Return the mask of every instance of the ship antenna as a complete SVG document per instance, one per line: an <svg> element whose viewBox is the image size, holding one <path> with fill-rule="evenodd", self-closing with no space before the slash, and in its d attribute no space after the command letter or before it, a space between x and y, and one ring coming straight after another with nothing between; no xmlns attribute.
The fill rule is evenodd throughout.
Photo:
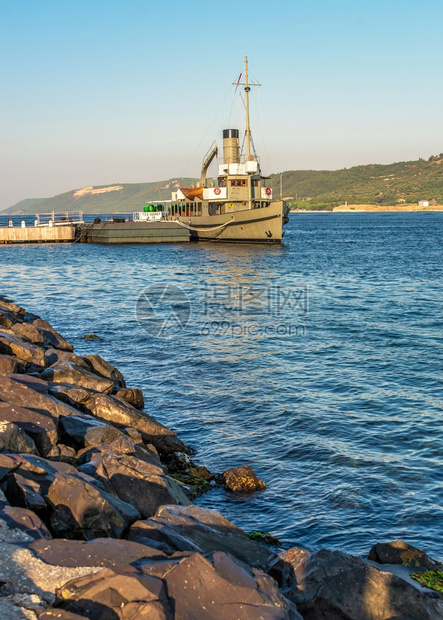
<svg viewBox="0 0 443 620"><path fill-rule="evenodd" d="M247 161L249 161L251 156L251 132L250 128L249 107L249 98L250 86L261 86L260 83L253 82L249 82L248 71L248 59L245 55L245 76L243 84L239 81L232 84L237 86L240 84L244 86L245 96L245 102L244 102L246 114L246 132L245 130L246 137Z"/></svg>

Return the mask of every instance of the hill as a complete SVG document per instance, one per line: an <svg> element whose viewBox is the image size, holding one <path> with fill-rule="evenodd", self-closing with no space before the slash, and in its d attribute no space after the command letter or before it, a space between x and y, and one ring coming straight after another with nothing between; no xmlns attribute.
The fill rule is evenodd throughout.
<svg viewBox="0 0 443 620"><path fill-rule="evenodd" d="M443 204L443 153L438 156L431 156L427 161L423 159L386 165L372 164L333 171L324 170L320 171L309 170L287 171L283 173L283 192L291 204L292 208L307 209L331 209L345 203L352 204L396 205L416 203L420 200L428 200L438 204ZM170 199L171 191L181 186L189 186L198 179L186 178L177 178L159 182L131 184L116 184L108 186L90 187L75 190L46 199L30 199L22 201L2 212L6 214L20 211L24 213L38 213L82 210L86 213L111 213L139 211L148 202ZM269 179L276 198L280 195L280 174L273 174Z"/></svg>
<svg viewBox="0 0 443 620"><path fill-rule="evenodd" d="M147 202L169 200L173 191L181 186L188 186L197 179L185 178L181 178L149 183L129 184L117 184L108 186L90 187L74 190L46 199L30 199L22 201L2 212L6 214L21 211L25 214L44 213L81 210L85 213L130 213L134 211L140 211Z"/></svg>
<svg viewBox="0 0 443 620"><path fill-rule="evenodd" d="M443 153L438 156L432 156L426 161L422 159L385 165L372 164L334 171L288 171L283 173L283 191L295 208L330 208L345 203L391 205L406 203L416 203L420 200L434 201L439 204L443 204ZM274 195L280 195L280 175L271 175Z"/></svg>

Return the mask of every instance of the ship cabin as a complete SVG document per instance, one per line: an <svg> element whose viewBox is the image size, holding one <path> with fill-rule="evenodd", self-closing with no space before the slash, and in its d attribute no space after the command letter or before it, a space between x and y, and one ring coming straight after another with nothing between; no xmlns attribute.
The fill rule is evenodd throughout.
<svg viewBox="0 0 443 620"><path fill-rule="evenodd" d="M269 207L272 199L272 190L267 184L269 177L261 176L258 158L254 155L241 156L239 146L239 131L235 129L223 130L223 158L218 157L218 174L216 178L206 179L207 171L214 158L218 155L218 147L213 145L203 161L200 181L196 187L184 188L172 193L172 200L169 210L169 214L174 217L189 217L225 214L229 212Z"/></svg>

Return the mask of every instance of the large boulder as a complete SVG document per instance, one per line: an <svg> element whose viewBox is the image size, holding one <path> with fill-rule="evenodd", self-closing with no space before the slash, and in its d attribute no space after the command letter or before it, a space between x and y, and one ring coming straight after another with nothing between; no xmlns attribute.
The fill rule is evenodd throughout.
<svg viewBox="0 0 443 620"><path fill-rule="evenodd" d="M37 450L34 442L24 431L21 427L12 422L0 419L0 452L7 453L32 453L36 454Z"/></svg>
<svg viewBox="0 0 443 620"><path fill-rule="evenodd" d="M27 548L33 551L38 558L48 564L67 567L88 566L112 567L131 564L152 558L160 560L165 560L169 557L163 552L155 548L122 539L96 538L88 541L61 539L54 539L49 542L40 540L27 544Z"/></svg>
<svg viewBox="0 0 443 620"><path fill-rule="evenodd" d="M11 426L4 426L6 433L4 437L4 441L9 440L3 445L7 447L6 452L25 452L32 451L32 444L28 444L28 448L24 448L26 439L23 434L21 444L18 443L19 439L19 434L15 433L15 449L13 449L11 430L13 426L17 427L30 438L37 448L39 453L44 456L56 445L58 438L57 425L55 420L49 414L39 412L42 410L35 410L4 402L0 402L0 419L13 425ZM23 449L19 450L19 445L23 445Z"/></svg>
<svg viewBox="0 0 443 620"><path fill-rule="evenodd" d="M33 344L41 347L46 343L43 336L40 332L34 325L27 323L17 323L10 329L20 338Z"/></svg>
<svg viewBox="0 0 443 620"><path fill-rule="evenodd" d="M46 321L39 318L34 320L32 324L36 327L43 336L44 340L46 346L55 348L70 352L74 350L74 346L67 341Z"/></svg>
<svg viewBox="0 0 443 620"><path fill-rule="evenodd" d="M0 375L8 375L16 372L20 369L25 370L24 365L20 365L19 361L16 357L4 354L0 354Z"/></svg>
<svg viewBox="0 0 443 620"><path fill-rule="evenodd" d="M424 552L401 540L397 540L387 543L378 543L371 548L368 559L380 564L397 564L420 568L425 568L429 570L434 570L439 567L439 564Z"/></svg>
<svg viewBox="0 0 443 620"><path fill-rule="evenodd" d="M7 314L15 316L15 321L22 320L25 316L26 310L20 306L11 302L4 300L6 299L0 299L0 311Z"/></svg>
<svg viewBox="0 0 443 620"><path fill-rule="evenodd" d="M61 361L54 364L43 372L40 376L43 380L55 383L63 383L92 390L96 392L111 394L114 391L114 381L97 375L87 370L83 367L67 361Z"/></svg>
<svg viewBox="0 0 443 620"><path fill-rule="evenodd" d="M85 404L91 396L98 393L94 390L62 383L50 383L49 385L49 394L55 398L73 407L82 412L85 412Z"/></svg>
<svg viewBox="0 0 443 620"><path fill-rule="evenodd" d="M48 365L50 366L57 363L64 362L70 362L84 368L89 371L91 366L81 357L72 352L70 352L52 348L45 350L45 356L48 361Z"/></svg>
<svg viewBox="0 0 443 620"><path fill-rule="evenodd" d="M95 454L89 465L88 469L80 468L89 474L97 476L99 480L110 483L115 492L121 500L132 504L145 519L154 515L159 507L166 504L179 504L187 507L190 503L176 481L165 475L162 468L153 464L139 459L135 456L127 454L122 454L116 451L110 450ZM91 467L95 467L95 472L92 471Z"/></svg>
<svg viewBox="0 0 443 620"><path fill-rule="evenodd" d="M79 413L76 415L64 416L60 416L59 421L59 428L60 440L66 444L76 448L77 450L85 447L85 439L89 431L98 431L101 433L108 433L114 437L120 431L91 416L83 415ZM114 436L112 431L115 431Z"/></svg>
<svg viewBox="0 0 443 620"><path fill-rule="evenodd" d="M136 409L124 401L116 397L102 394L98 394L91 397L85 405L87 412L98 418L116 425L122 428L129 427L136 429L141 433L144 440L154 445L162 453L170 454L176 451L187 451L186 447L178 438L174 432L156 421L145 413Z"/></svg>
<svg viewBox="0 0 443 620"><path fill-rule="evenodd" d="M12 405L30 409L37 413L51 416L53 418L58 419L60 415L79 415L77 410L61 402L57 399L49 395L48 391L49 387L47 382L36 377L18 374L5 377L0 377L0 400L4 402Z"/></svg>
<svg viewBox="0 0 443 620"><path fill-rule="evenodd" d="M101 376L112 380L117 388L125 388L126 384L123 376L121 372L98 355L87 355L82 358L89 364L92 372Z"/></svg>
<svg viewBox="0 0 443 620"><path fill-rule="evenodd" d="M138 511L129 504L120 500L79 478L69 475L57 474L48 491L47 500L52 509L50 518L51 528L57 536L72 539L81 539L88 540L99 537L111 537L118 538L124 535L129 526L140 517Z"/></svg>
<svg viewBox="0 0 443 620"><path fill-rule="evenodd" d="M283 591L287 597L294 602L305 620L318 620L324 618L330 620L390 620L397 618L404 620L435 620L443 617L443 598L435 593L427 593L395 575L375 568L359 558L337 551L331 551L324 549L312 554L303 550L293 549L283 554L283 558L292 565L293 573L292 585Z"/></svg>
<svg viewBox="0 0 443 620"><path fill-rule="evenodd" d="M10 528L16 528L24 532L31 538L37 540L42 540L46 541L52 537L46 526L40 518L32 511L24 508L8 506L5 506L0 512L0 518L3 519Z"/></svg>
<svg viewBox="0 0 443 620"><path fill-rule="evenodd" d="M170 548L180 551L197 551L204 554L220 551L227 552L249 565L265 570L268 564L275 556L273 552L256 542L249 539L245 532L229 521L218 512L201 508L193 505L187 507L181 506L162 506L151 519L134 523L128 536L129 540L152 540L167 544Z"/></svg>
<svg viewBox="0 0 443 620"><path fill-rule="evenodd" d="M144 399L142 390L134 388L120 388L115 394L115 396L127 402L133 406L138 409L144 409Z"/></svg>
<svg viewBox="0 0 443 620"><path fill-rule="evenodd" d="M47 361L44 354L44 349L41 348L23 340L11 330L6 330L2 328L0 331L0 354L12 355L29 364L33 364L38 368L44 369L47 365Z"/></svg>
<svg viewBox="0 0 443 620"><path fill-rule="evenodd" d="M149 561L141 562L141 570L127 567L107 568L93 576L70 581L57 591L58 597L61 605L65 610L91 618L112 618L124 620L221 620L260 620L302 620L294 605L281 594L272 579L263 572L252 569L223 553L215 553L208 558L196 553L187 557L158 562Z"/></svg>

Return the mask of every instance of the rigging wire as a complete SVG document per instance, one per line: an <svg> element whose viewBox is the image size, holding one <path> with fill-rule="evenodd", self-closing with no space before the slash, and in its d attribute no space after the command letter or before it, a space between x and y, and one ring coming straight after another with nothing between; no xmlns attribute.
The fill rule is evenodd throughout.
<svg viewBox="0 0 443 620"><path fill-rule="evenodd" d="M182 177L185 177L185 174L189 167L196 154L211 128L220 112L231 90L231 86L230 86L223 99L217 111L208 127L190 158L186 164L183 170Z"/></svg>

